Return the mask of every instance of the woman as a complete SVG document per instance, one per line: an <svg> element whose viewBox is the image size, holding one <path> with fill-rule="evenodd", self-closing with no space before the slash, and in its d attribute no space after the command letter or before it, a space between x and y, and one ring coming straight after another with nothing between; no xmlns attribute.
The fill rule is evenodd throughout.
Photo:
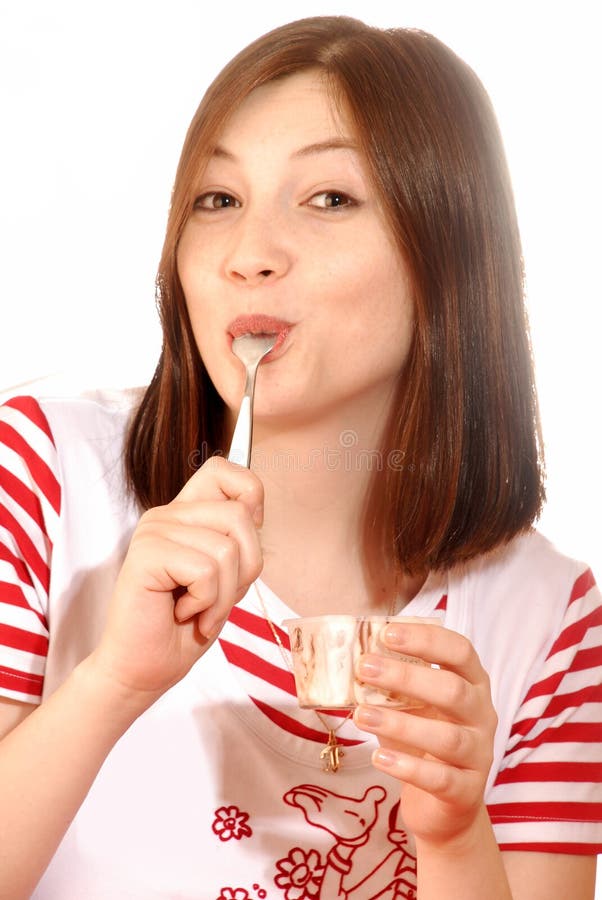
<svg viewBox="0 0 602 900"><path fill-rule="evenodd" d="M279 28L240 53L211 86L190 127L177 174L158 282L165 341L156 374L144 396L90 397L64 403L17 397L5 407L4 630L1 776L3 821L0 896L38 897L363 898L495 898L592 897L599 836L600 667L594 628L600 621L600 597L587 568L563 557L531 528L543 499L536 406L522 299L520 248L509 182L490 105L473 73L433 37L412 31L381 32L348 19L318 18ZM350 717L297 709L282 621L295 614L392 612L421 615L444 609L446 629L424 624L386 629L387 646L438 665L435 669L369 654L356 675L377 688L415 697L421 713L360 707ZM258 373L253 472L224 461L242 391L244 371L230 349L233 337L250 330L277 334L277 344Z"/></svg>

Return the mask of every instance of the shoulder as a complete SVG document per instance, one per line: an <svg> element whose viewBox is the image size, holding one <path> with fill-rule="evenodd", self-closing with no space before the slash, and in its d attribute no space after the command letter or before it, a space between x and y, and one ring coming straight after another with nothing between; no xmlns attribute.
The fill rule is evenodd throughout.
<svg viewBox="0 0 602 900"><path fill-rule="evenodd" d="M534 530L518 537L499 550L450 573L446 624L470 638L493 680L493 689L507 698L517 692L524 695L547 659L556 652L559 643L577 649L601 613L600 594L587 564L564 555L544 536Z"/></svg>
<svg viewBox="0 0 602 900"><path fill-rule="evenodd" d="M497 608L499 613L522 615L544 615L548 620L555 612L562 615L580 583L588 583L594 579L586 563L572 558L562 553L546 538L535 529L520 535L498 550L453 571L450 576L451 590L455 590L466 602L481 607L485 613L488 608Z"/></svg>
<svg viewBox="0 0 602 900"><path fill-rule="evenodd" d="M73 443L81 443L87 440L117 438L122 435L133 411L141 397L143 389L134 388L118 390L87 390L76 394L60 393L36 393L4 395L0 407L0 420L5 426L5 430L19 436L18 443L27 442L31 447L42 446L45 440L60 452Z"/></svg>
<svg viewBox="0 0 602 900"><path fill-rule="evenodd" d="M5 397L0 409L0 467L1 485L15 497L26 489L59 514L68 491L75 495L103 482L108 490L113 485L115 494L123 494L122 462L124 440L130 416L141 394L139 389L114 391L85 391L79 394L19 395Z"/></svg>

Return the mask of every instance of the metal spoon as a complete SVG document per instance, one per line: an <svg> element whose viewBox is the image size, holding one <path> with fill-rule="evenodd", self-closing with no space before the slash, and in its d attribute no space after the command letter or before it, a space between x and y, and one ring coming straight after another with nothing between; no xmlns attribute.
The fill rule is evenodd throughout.
<svg viewBox="0 0 602 900"><path fill-rule="evenodd" d="M228 456L228 461L237 463L248 468L250 463L252 441L253 419L253 405L255 384L257 369L261 360L273 349L279 334L255 334L247 333L233 339L232 351L246 367L246 378L244 392L235 427Z"/></svg>

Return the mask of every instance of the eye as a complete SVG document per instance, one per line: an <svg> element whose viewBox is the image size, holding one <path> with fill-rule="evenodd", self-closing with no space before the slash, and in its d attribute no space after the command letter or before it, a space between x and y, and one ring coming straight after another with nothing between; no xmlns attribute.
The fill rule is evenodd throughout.
<svg viewBox="0 0 602 900"><path fill-rule="evenodd" d="M326 210L347 208L358 205L357 201L348 194L341 191L333 190L319 192L313 195L307 202L310 206Z"/></svg>
<svg viewBox="0 0 602 900"><path fill-rule="evenodd" d="M203 194L196 198L193 205L195 209L199 209L211 211L220 210L228 208L238 208L242 204L234 197L226 192L212 191Z"/></svg>

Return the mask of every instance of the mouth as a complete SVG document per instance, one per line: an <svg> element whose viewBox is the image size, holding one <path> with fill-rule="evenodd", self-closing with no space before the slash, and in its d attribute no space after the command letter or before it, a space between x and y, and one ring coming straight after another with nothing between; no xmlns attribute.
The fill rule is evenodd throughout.
<svg viewBox="0 0 602 900"><path fill-rule="evenodd" d="M264 358L264 362L268 362L277 355L294 324L278 318L262 314L240 315L228 325L227 330L230 346L234 338L247 334L277 335L276 343L270 353Z"/></svg>

